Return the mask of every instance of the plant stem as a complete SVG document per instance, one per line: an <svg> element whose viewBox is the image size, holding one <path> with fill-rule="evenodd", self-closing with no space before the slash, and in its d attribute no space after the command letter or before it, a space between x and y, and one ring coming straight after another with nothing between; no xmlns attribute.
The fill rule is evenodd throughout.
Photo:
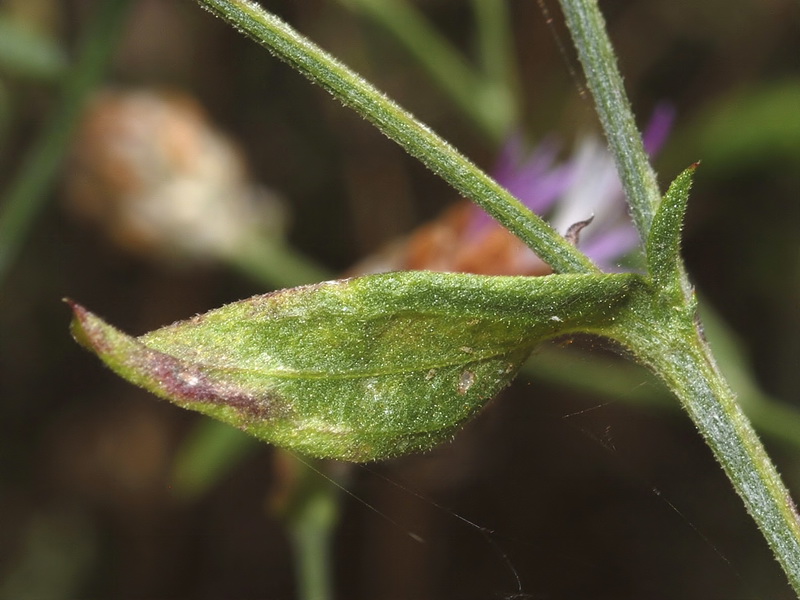
<svg viewBox="0 0 800 600"><path fill-rule="evenodd" d="M631 210L633 218L642 240L646 242L652 220L661 196L655 174L649 162L627 98L612 46L607 34L604 21L595 0L559 0L575 44L591 91L595 101L597 111L615 161Z"/></svg>
<svg viewBox="0 0 800 600"><path fill-rule="evenodd" d="M226 20L356 111L464 195L482 206L487 212L524 242L557 272L570 273L595 273L599 271L588 258L498 184L440 137L364 80L274 16L253 3L242 0L198 0L199 4Z"/></svg>
<svg viewBox="0 0 800 600"><path fill-rule="evenodd" d="M339 498L336 489L318 473L311 473L310 477L318 481L316 489L307 491L306 496L298 501L293 509L296 513L287 518L289 531L296 558L297 581L299 589L299 597L305 600L329 600L333 599L332 555L332 539L339 512Z"/></svg>
<svg viewBox="0 0 800 600"><path fill-rule="evenodd" d="M63 98L20 168L19 174L6 194L0 215L0 283L14 260L34 220L48 199L47 191L58 169L84 105L85 98L101 78L115 46L131 0L107 0L98 4L97 13L84 34L78 60L66 82Z"/></svg>
<svg viewBox="0 0 800 600"><path fill-rule="evenodd" d="M792 500L770 460L717 366L695 320L694 298L681 263L649 289L650 298L640 306L631 308L632 318L622 318L615 326L615 337L630 349L638 359L660 376L678 397L709 445L784 569L794 590L800 594L800 522ZM648 161L627 100L615 59L596 0L560 0L612 151L641 237L646 242L661 199L654 173Z"/></svg>
<svg viewBox="0 0 800 600"><path fill-rule="evenodd" d="M717 367L708 347L701 335L692 324L679 317L679 323L666 323L655 329L653 316L655 309L640 312L646 318L619 324L621 334L615 337L630 349L640 361L649 366L677 396L708 444L784 569L794 590L800 594L800 519L790 496L751 425Z"/></svg>
<svg viewBox="0 0 800 600"><path fill-rule="evenodd" d="M335 278L335 274L302 255L291 247L284 239L277 235L271 237L262 235L254 236L227 257L228 263L252 279L272 289L288 288Z"/></svg>
<svg viewBox="0 0 800 600"><path fill-rule="evenodd" d="M492 118L502 126L503 140L507 137L512 128L519 127L521 122L519 88L510 21L509 9L506 3L493 0L471 0L478 34L478 48L486 89L481 98L484 111L495 116Z"/></svg>
<svg viewBox="0 0 800 600"><path fill-rule="evenodd" d="M794 590L800 593L800 521L788 492L718 368L695 322L690 289L682 268L679 264L677 269L653 293L654 301L640 311L638 322L628 319L620 325L620 338L638 358L660 376L678 397L717 458L784 569ZM628 103L614 56L596 0L560 0L574 40L607 137L625 188L635 221L643 240L647 240L660 196L654 173L648 161ZM665 300L677 289L681 291L677 296L673 293L668 306Z"/></svg>
<svg viewBox="0 0 800 600"><path fill-rule="evenodd" d="M487 79L467 62L459 51L430 24L416 7L405 0L339 0L344 6L371 19L396 39L429 75L431 80L446 93L456 106L492 140L498 144L508 132L510 124L507 118L507 110L489 105L489 96L494 96L494 82Z"/></svg>

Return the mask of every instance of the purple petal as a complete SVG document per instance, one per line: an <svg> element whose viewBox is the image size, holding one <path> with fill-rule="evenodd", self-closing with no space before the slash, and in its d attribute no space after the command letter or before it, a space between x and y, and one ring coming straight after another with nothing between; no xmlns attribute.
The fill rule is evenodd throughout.
<svg viewBox="0 0 800 600"><path fill-rule="evenodd" d="M574 170L571 164L566 164L553 169L546 173L542 173L536 180L526 181L524 177L517 181L512 181L505 187L513 195L534 212L541 215L548 211L552 206L565 192L569 187L574 179Z"/></svg>
<svg viewBox="0 0 800 600"><path fill-rule="evenodd" d="M607 229L596 235L586 240L586 242L581 244L581 249L595 262L602 265L614 263L639 245L640 241L638 233L631 222L625 222L611 229ZM585 231L590 234L590 228Z"/></svg>
<svg viewBox="0 0 800 600"><path fill-rule="evenodd" d="M503 145L497 158L493 171L497 177L509 176L514 173L524 158L524 139L521 133L515 131L506 141Z"/></svg>
<svg viewBox="0 0 800 600"><path fill-rule="evenodd" d="M560 144L553 135L544 140L531 152L526 152L523 134L517 132L509 137L501 149L500 154L492 172L496 179L502 184L505 178L514 178L521 172L533 170L537 172L543 172L552 164L560 148Z"/></svg>
<svg viewBox="0 0 800 600"><path fill-rule="evenodd" d="M643 134L643 144L647 153L652 157L660 151L670 134L673 126L676 115L676 111L673 105L663 101L656 106Z"/></svg>
<svg viewBox="0 0 800 600"><path fill-rule="evenodd" d="M574 180L560 198L550 219L553 226L559 231L564 231L574 223L595 215L594 230L601 230L609 220L615 221L615 216L621 209L621 187L611 158L599 139L585 136L579 143L569 163L574 170Z"/></svg>
<svg viewBox="0 0 800 600"><path fill-rule="evenodd" d="M545 138L526 158L522 135L518 133L511 136L504 145L492 173L497 182L513 196L519 200L534 212L540 215L546 212L566 190L571 181L571 169L569 165L552 167L561 144L553 137ZM470 234L475 234L492 222L492 218L477 206L469 228Z"/></svg>

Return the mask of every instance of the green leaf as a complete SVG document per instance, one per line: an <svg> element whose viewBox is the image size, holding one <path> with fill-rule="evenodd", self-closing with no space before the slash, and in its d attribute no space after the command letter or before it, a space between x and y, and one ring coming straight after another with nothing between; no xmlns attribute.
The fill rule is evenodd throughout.
<svg viewBox="0 0 800 600"><path fill-rule="evenodd" d="M694 173L699 163L695 163L685 170L673 181L661 202L654 217L647 242L647 255L648 271L655 285L662 288L667 287L678 289L680 285L679 280L681 267L680 252L680 237Z"/></svg>
<svg viewBox="0 0 800 600"><path fill-rule="evenodd" d="M398 272L303 286L243 300L135 338L125 335L74 303L73 335L122 377L178 404L228 422L266 441L315 456L364 461L430 448L448 437L511 380L537 343L553 336L576 331L602 332L614 319L640 277L631 274L555 275L544 277L491 277L451 273Z"/></svg>
<svg viewBox="0 0 800 600"><path fill-rule="evenodd" d="M695 117L693 125L684 129L688 134L683 146L697 148L706 165L718 177L741 177L743 171L762 168L766 165L775 172L796 172L800 161L800 120L797 115L800 104L800 77L796 76L785 80L769 81L757 80L718 98Z"/></svg>

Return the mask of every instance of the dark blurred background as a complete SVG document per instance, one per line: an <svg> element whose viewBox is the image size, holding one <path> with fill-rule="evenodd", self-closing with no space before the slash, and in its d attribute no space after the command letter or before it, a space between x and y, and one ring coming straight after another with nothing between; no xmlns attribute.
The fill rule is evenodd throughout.
<svg viewBox="0 0 800 600"><path fill-rule="evenodd" d="M137 334L270 288L226 261L169 256L136 239L122 243L74 207L75 149L66 158L0 287L0 592L7 598L296 598L290 542L271 500L280 484L273 448L260 444L227 468L211 487L188 499L174 493L173 462L201 417L176 409L115 377L70 339L65 295L74 298L128 332ZM789 598L793 595L771 553L687 417L674 404L616 401L523 376L448 446L420 455L350 470L333 547L337 599L596 598ZM676 128L655 164L663 186L688 164L702 159L689 209L684 248L688 271L705 299L729 323L753 368L760 391L797 409L800 351L800 5L794 0L619 0L602 4L635 112L643 122L659 102L672 102L677 112ZM331 272L341 272L427 221L459 198L449 188L359 118L191 1L140 0L132 3L102 88L171 90L192 99L237 146L246 179L280 197L290 246ZM274 1L262 3L378 85L484 167L491 168L499 147L440 90L403 46L372 20L334 0ZM23 23L64 51L65 67L49 80L1 66L0 194L10 187L62 97L61 86L79 52L81 37L102 3L72 0L0 1L3 20ZM547 2L555 22L550 28L536 1L508 0L524 108L521 126L532 143L554 132L570 146L578 134L596 128L591 102L581 96L582 78L555 1ZM430 0L413 4L469 59L473 55L476 30L469 2ZM800 442L764 436L764 442L796 496L800 490ZM640 385L655 396L664 395L642 372Z"/></svg>

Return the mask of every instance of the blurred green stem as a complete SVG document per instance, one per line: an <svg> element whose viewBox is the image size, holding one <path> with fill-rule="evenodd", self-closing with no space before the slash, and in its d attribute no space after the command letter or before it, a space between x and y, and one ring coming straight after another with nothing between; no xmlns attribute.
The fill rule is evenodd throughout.
<svg viewBox="0 0 800 600"><path fill-rule="evenodd" d="M122 28L128 8L132 5L132 0L106 0L97 4L97 11L82 37L78 59L65 84L62 99L39 135L37 140L22 163L16 179L6 193L0 212L0 285L17 255L36 217L47 201L49 188L67 149L88 95L100 80L109 62Z"/></svg>
<svg viewBox="0 0 800 600"><path fill-rule="evenodd" d="M511 81L510 42L502 37L508 35L508 28L504 20L507 16L504 3L493 0L472 0L476 13L483 72L473 69L457 49L429 23L417 8L405 0L339 0L347 7L372 19L397 40L418 62L429 75L432 82L446 92L461 111L480 127L483 132L496 143L502 142L512 126L516 124L518 115L513 89L506 84Z"/></svg>
<svg viewBox="0 0 800 600"><path fill-rule="evenodd" d="M212 419L198 419L193 428L183 440L173 462L170 480L172 491L181 500L190 501L200 497L215 485L221 478L259 446L259 442L254 438L231 426Z"/></svg>
<svg viewBox="0 0 800 600"><path fill-rule="evenodd" d="M287 524L296 559L296 579L300 588L298 596L304 600L329 600L333 599L332 556L333 536L339 513L339 496L338 491L322 472L310 464L291 455L287 457L294 463L300 477L284 518ZM320 468L324 468L323 463L318 463Z"/></svg>
<svg viewBox="0 0 800 600"><path fill-rule="evenodd" d="M0 158L2 158L12 121L13 107L11 96L7 87L0 80Z"/></svg>
<svg viewBox="0 0 800 600"><path fill-rule="evenodd" d="M521 126L521 107L517 65L514 48L508 4L494 0L472 0L473 11L478 35L478 52L485 81L486 91L481 99L484 111L498 113L494 118L503 124L501 143L506 139L513 128Z"/></svg>
<svg viewBox="0 0 800 600"><path fill-rule="evenodd" d="M228 257L228 262L253 280L262 283L270 289L286 288L333 279L336 275L298 253L280 235L253 235L244 246L237 248L236 253Z"/></svg>

